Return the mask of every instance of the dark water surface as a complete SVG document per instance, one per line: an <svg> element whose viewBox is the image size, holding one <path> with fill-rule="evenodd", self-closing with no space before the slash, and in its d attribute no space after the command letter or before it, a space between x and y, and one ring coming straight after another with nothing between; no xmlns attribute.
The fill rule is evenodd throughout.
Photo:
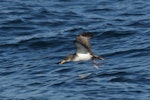
<svg viewBox="0 0 150 100"><path fill-rule="evenodd" d="M150 98L150 0L77 0L4 0L0 0L0 100L149 100ZM101 61L103 64L98 71L93 66L91 62L67 63L63 65L58 65L57 62L64 58L68 54L75 52L73 42L77 34L88 31L94 32L95 37L91 42L93 50L96 53L103 56L106 60ZM89 77L85 79L79 79L78 74L89 73L94 73Z"/></svg>

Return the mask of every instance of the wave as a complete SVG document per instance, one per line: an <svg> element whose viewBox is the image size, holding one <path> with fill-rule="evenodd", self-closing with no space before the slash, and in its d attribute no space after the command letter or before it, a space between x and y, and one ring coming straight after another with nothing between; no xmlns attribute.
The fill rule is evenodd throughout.
<svg viewBox="0 0 150 100"><path fill-rule="evenodd" d="M143 20L139 20L130 22L128 25L129 26L131 26L143 28L149 28L150 26L149 22L150 23L148 20L149 19L145 19Z"/></svg>
<svg viewBox="0 0 150 100"><path fill-rule="evenodd" d="M121 37L130 36L134 34L136 32L132 31L121 31L113 30L109 30L104 32L103 33L98 35L98 37L102 38L106 38L117 37Z"/></svg>
<svg viewBox="0 0 150 100"><path fill-rule="evenodd" d="M59 34L57 34L57 36L54 35L56 35L47 33L48 34L41 35L43 34L24 35L26 36L17 36L13 39L8 40L10 39L8 39L6 42L2 42L0 45L0 46L4 48L5 47L15 47L22 46L26 46L30 48L39 48L48 47L63 46L59 44L62 44L60 43L68 44L67 41L68 43L67 39L68 41L67 37L63 37Z"/></svg>
<svg viewBox="0 0 150 100"><path fill-rule="evenodd" d="M103 56L107 57L110 56L108 57L112 56L123 55L127 55L125 56L129 55L127 56L132 57L143 56L149 52L150 48L148 45L147 47L139 48L131 49L119 51L111 52L112 53L103 54Z"/></svg>
<svg viewBox="0 0 150 100"><path fill-rule="evenodd" d="M24 22L22 19L16 19L12 20L7 20L9 21L5 20L6 21L2 23L6 25L9 24L20 24Z"/></svg>
<svg viewBox="0 0 150 100"><path fill-rule="evenodd" d="M8 37L10 38L8 40L6 36L4 37L5 40L5 37L6 37L7 41L5 41L9 44L16 44L22 41L26 41L31 40L35 38L38 38L36 39L40 38L44 38L49 37L50 38L58 34L46 33L37 33L38 30L30 32L24 32L21 34L20 35L16 34L12 36Z"/></svg>

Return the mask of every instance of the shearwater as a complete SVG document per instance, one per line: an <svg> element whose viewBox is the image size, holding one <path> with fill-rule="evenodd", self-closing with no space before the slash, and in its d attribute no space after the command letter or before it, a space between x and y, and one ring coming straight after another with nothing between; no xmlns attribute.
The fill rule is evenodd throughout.
<svg viewBox="0 0 150 100"><path fill-rule="evenodd" d="M84 32L86 33L82 33L78 35L77 36L75 41L75 45L77 49L76 48L76 53L72 54L71 54L67 56L62 60L61 60L59 64L64 64L65 62L78 61L85 61L92 60L92 61L94 65L94 67L98 69L100 67L96 66L100 63L95 62L95 59L104 60L104 58L95 54L93 54L91 49L91 45L89 41L93 36L93 33L89 32Z"/></svg>

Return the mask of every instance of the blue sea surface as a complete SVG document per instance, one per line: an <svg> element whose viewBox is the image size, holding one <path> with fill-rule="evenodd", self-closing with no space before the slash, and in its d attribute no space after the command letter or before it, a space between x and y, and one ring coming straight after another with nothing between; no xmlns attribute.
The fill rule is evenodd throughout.
<svg viewBox="0 0 150 100"><path fill-rule="evenodd" d="M77 0L4 0L0 0L0 100L149 100L150 98L150 0ZM105 60L97 62L103 63L98 70L94 68L91 61L83 62L74 62L61 65L57 63L69 54L73 54L76 50L73 42L78 34L83 32L93 32L94 37L91 41L93 52L104 57ZM77 76L86 73L92 73L88 78L81 79Z"/></svg>

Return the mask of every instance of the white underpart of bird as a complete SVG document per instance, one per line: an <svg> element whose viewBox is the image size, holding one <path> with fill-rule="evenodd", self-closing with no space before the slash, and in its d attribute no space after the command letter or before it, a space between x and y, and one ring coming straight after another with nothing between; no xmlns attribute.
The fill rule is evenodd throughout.
<svg viewBox="0 0 150 100"><path fill-rule="evenodd" d="M73 61L87 61L91 59L92 55L89 53L84 54L80 53L77 53L76 56Z"/></svg>

